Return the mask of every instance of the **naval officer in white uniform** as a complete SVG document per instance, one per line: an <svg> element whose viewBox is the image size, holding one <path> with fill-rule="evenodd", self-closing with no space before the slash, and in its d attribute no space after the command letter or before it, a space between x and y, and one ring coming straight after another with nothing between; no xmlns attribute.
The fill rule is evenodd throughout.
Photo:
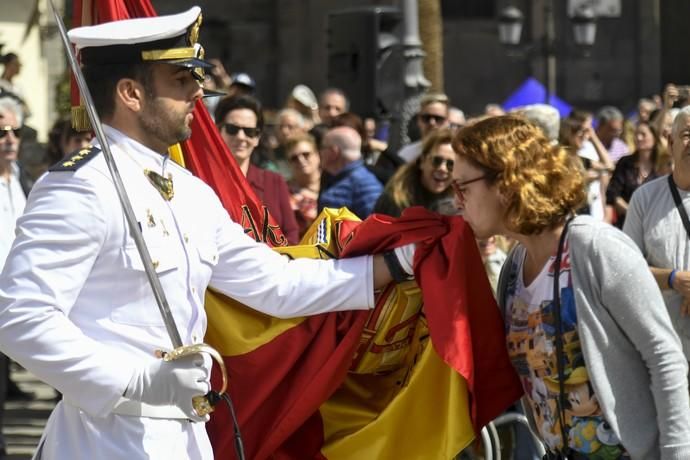
<svg viewBox="0 0 690 460"><path fill-rule="evenodd" d="M154 350L171 345L98 143L52 168L35 186L17 226L17 236L0 279L0 349L65 395L48 420L38 455L45 459L212 459L212 451L202 422L191 406L192 397L209 392L209 362L198 355L166 363L154 356ZM374 306L373 290L391 281L391 273L404 266L410 274L410 251L398 251L397 268L388 256L363 257L340 261L288 260L245 235L242 228L230 219L213 190L167 158L167 147L189 137L194 105L204 95L200 83L203 51L197 41L201 10L197 7L178 15L124 21L74 29L68 35L80 52L83 70L111 148L184 344L201 342L207 328L203 294L208 286L270 315L287 317Z"/></svg>

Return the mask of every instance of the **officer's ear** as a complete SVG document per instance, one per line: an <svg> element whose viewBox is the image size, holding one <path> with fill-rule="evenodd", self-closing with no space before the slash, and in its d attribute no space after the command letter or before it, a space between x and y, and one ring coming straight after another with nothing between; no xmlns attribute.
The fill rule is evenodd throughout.
<svg viewBox="0 0 690 460"><path fill-rule="evenodd" d="M136 112L140 112L143 107L143 100L145 96L145 90L142 84L135 80L130 78L122 78L117 83L115 89L115 103L116 107L119 105L129 110Z"/></svg>

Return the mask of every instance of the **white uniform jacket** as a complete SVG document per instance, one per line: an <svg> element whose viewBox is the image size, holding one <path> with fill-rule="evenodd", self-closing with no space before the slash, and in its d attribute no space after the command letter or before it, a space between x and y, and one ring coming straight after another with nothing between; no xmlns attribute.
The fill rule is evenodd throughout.
<svg viewBox="0 0 690 460"><path fill-rule="evenodd" d="M51 171L41 178L30 194L24 215L17 222L17 236L0 279L0 349L65 396L48 421L41 453L43 459L208 459L213 458L203 423L123 416L111 412L126 388L135 368L155 358L153 350L172 347L101 152L75 171ZM209 286L267 314L282 317L309 315L328 311L373 308L373 281L371 256L340 261L288 260L247 236L239 224L233 222L210 187L179 166L106 125L110 145L184 344L202 342L205 332L204 292ZM174 199L166 202L143 174L144 167L173 177Z"/></svg>

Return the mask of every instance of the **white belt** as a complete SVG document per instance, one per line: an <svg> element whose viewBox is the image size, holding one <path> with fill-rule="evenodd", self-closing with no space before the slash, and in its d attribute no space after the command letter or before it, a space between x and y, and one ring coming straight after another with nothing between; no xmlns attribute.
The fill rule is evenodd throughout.
<svg viewBox="0 0 690 460"><path fill-rule="evenodd" d="M121 397L114 407L112 413L126 416L143 417L165 419L183 419L188 420L189 418L179 407L170 405L159 406L157 405L151 405L137 401Z"/></svg>

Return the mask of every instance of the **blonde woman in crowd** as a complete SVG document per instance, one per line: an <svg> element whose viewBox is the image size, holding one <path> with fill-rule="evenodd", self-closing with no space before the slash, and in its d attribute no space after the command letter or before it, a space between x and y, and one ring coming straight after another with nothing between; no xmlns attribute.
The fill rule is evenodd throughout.
<svg viewBox="0 0 690 460"><path fill-rule="evenodd" d="M291 195L290 199L299 228L299 234L301 238L317 216L317 204L320 186L321 175L320 160L315 141L311 135L300 133L286 141L285 147L285 156L291 171L291 178L288 184Z"/></svg>
<svg viewBox="0 0 690 460"><path fill-rule="evenodd" d="M586 202L587 206L586 213L599 220L604 220L605 214L605 193L608 182L608 174L614 170L614 165L610 158L606 149L598 138L591 124L591 114L580 110L573 110L569 116L561 120L559 136L559 142L569 150L571 154L578 156L585 170L585 183L587 198Z"/></svg>
<svg viewBox="0 0 690 460"><path fill-rule="evenodd" d="M606 191L606 203L614 208L617 218L614 224L619 228L623 227L629 202L634 191L642 184L659 176L656 168L659 152L666 149L661 146L658 135L652 125L646 122L640 122L635 129L635 151L630 155L621 158L617 163Z"/></svg>
<svg viewBox="0 0 690 460"><path fill-rule="evenodd" d="M443 128L431 132L422 143L422 152L419 158L402 166L389 181L374 208L374 212L386 214L399 217L404 209L411 206L422 206L431 210L446 214L455 214L457 210L455 206L451 186L453 172L456 165L456 155L451 145L453 133L449 128Z"/></svg>

